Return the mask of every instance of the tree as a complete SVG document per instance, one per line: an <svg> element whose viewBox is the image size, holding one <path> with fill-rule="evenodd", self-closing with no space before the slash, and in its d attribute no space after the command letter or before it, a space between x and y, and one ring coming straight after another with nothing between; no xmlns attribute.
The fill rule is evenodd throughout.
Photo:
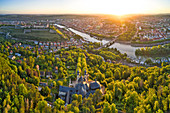
<svg viewBox="0 0 170 113"><path fill-rule="evenodd" d="M63 84L63 82L61 81L57 81L56 86L57 87L57 91L59 91L59 86L62 86Z"/></svg>
<svg viewBox="0 0 170 113"><path fill-rule="evenodd" d="M79 108L75 106L75 108L74 106L72 111L75 113L79 113Z"/></svg>
<svg viewBox="0 0 170 113"><path fill-rule="evenodd" d="M16 94L14 97L14 100L13 101L15 106L19 109L20 105L19 107L20 104L17 96Z"/></svg>
<svg viewBox="0 0 170 113"><path fill-rule="evenodd" d="M19 97L20 101L20 107L19 112L21 113L25 113L25 107L24 96L22 95Z"/></svg>
<svg viewBox="0 0 170 113"><path fill-rule="evenodd" d="M19 87L19 93L20 95L24 95L24 97L27 93L27 89L24 84L20 84Z"/></svg>
<svg viewBox="0 0 170 113"><path fill-rule="evenodd" d="M43 96L48 96L49 95L51 91L49 87L47 85L45 88L43 87L40 92Z"/></svg>
<svg viewBox="0 0 170 113"><path fill-rule="evenodd" d="M121 79L121 73L119 68L116 68L114 71L115 80L116 79Z"/></svg>
<svg viewBox="0 0 170 113"><path fill-rule="evenodd" d="M162 62L161 58L160 57L156 57L156 60L159 60L160 65Z"/></svg>
<svg viewBox="0 0 170 113"><path fill-rule="evenodd" d="M159 109L159 110L155 112L157 113L165 113L163 111Z"/></svg>
<svg viewBox="0 0 170 113"><path fill-rule="evenodd" d="M149 58L147 59L146 59L144 63L151 65L153 63L151 59Z"/></svg>
<svg viewBox="0 0 170 113"><path fill-rule="evenodd" d="M118 109L117 111L116 106L113 102L111 105L111 113L118 113Z"/></svg>
<svg viewBox="0 0 170 113"><path fill-rule="evenodd" d="M18 111L16 107L12 107L11 112L14 113L18 113Z"/></svg>
<svg viewBox="0 0 170 113"><path fill-rule="evenodd" d="M29 56L28 60L28 64L32 69L34 67L34 63L35 61L33 57L31 56Z"/></svg>
<svg viewBox="0 0 170 113"><path fill-rule="evenodd" d="M65 102L61 99L60 98L56 99L56 101L54 102L54 106L56 110L62 110L62 107L63 109Z"/></svg>
<svg viewBox="0 0 170 113"><path fill-rule="evenodd" d="M87 107L83 106L82 108L82 112L85 113L90 113L90 109Z"/></svg>
<svg viewBox="0 0 170 113"><path fill-rule="evenodd" d="M17 67L15 65L11 65L11 67L17 74L18 71Z"/></svg>
<svg viewBox="0 0 170 113"><path fill-rule="evenodd" d="M78 95L78 100L79 104L82 104L82 95Z"/></svg>
<svg viewBox="0 0 170 113"><path fill-rule="evenodd" d="M111 70L107 70L105 76L107 77L105 78L110 78L111 77L112 79L113 75L113 72Z"/></svg>
<svg viewBox="0 0 170 113"><path fill-rule="evenodd" d="M79 105L77 100L73 100L71 104L71 106L72 108L80 106Z"/></svg>
<svg viewBox="0 0 170 113"><path fill-rule="evenodd" d="M101 101L102 95L101 91L98 89L97 89L94 94L92 99L94 103L94 105L95 105Z"/></svg>
<svg viewBox="0 0 170 113"><path fill-rule="evenodd" d="M159 102L157 101L155 101L154 106L153 108L155 112L159 109Z"/></svg>
<svg viewBox="0 0 170 113"><path fill-rule="evenodd" d="M73 94L72 96L72 100L78 100L78 95L77 94Z"/></svg>
<svg viewBox="0 0 170 113"><path fill-rule="evenodd" d="M124 106L126 110L126 112L133 112L134 108L138 105L139 101L139 97L137 92L135 91L131 92L129 89L125 95L124 104Z"/></svg>
<svg viewBox="0 0 170 113"><path fill-rule="evenodd" d="M107 102L105 102L103 108L103 113L111 113L111 111L110 104Z"/></svg>
<svg viewBox="0 0 170 113"><path fill-rule="evenodd" d="M42 113L45 113L45 109L46 110L48 106L47 105L47 101L41 100L43 101L39 101L38 103L37 110L38 110Z"/></svg>
<svg viewBox="0 0 170 113"><path fill-rule="evenodd" d="M56 81L51 82L53 83L53 87L55 88L56 86Z"/></svg>
<svg viewBox="0 0 170 113"><path fill-rule="evenodd" d="M39 86L40 79L38 78L40 77L35 77L34 75L33 80L34 85Z"/></svg>
<svg viewBox="0 0 170 113"><path fill-rule="evenodd" d="M7 107L5 107L3 113L8 113L8 111Z"/></svg>
<svg viewBox="0 0 170 113"><path fill-rule="evenodd" d="M93 104L90 108L91 113L95 113L96 111L95 107L94 106Z"/></svg>
<svg viewBox="0 0 170 113"><path fill-rule="evenodd" d="M161 65L163 67L167 65L165 64L167 64L164 60Z"/></svg>

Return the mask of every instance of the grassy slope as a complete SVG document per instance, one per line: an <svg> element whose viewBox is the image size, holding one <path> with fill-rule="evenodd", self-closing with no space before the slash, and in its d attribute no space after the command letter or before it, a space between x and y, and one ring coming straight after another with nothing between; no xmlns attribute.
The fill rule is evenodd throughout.
<svg viewBox="0 0 170 113"><path fill-rule="evenodd" d="M63 38L57 34L54 34L47 31L33 31L30 33L28 33L24 34L22 29L10 29L10 31L11 35L15 37L15 38L24 39L35 39L41 41L39 40L44 41L51 41L62 40Z"/></svg>

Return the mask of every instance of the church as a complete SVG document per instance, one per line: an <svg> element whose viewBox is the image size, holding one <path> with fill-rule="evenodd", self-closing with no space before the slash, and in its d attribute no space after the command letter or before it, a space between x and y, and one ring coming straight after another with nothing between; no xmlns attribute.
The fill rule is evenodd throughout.
<svg viewBox="0 0 170 113"><path fill-rule="evenodd" d="M102 85L97 81L96 80L94 81L88 80L88 74L86 73L86 69L84 72L84 76L80 76L80 74L78 70L77 73L77 78L75 82L74 80L72 84L71 85L71 81L70 79L69 86L70 87L63 86L59 86L59 96L58 94L59 98L60 98L65 101L66 104L70 104L72 101L72 95L75 94L81 94L82 96L82 98L89 98L87 97L91 94L94 94L97 89L101 90L102 94L103 93L102 89Z"/></svg>

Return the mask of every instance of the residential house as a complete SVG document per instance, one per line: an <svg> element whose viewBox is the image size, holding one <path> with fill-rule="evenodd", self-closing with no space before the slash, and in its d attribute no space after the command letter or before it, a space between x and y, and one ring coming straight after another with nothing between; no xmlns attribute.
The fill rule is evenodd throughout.
<svg viewBox="0 0 170 113"><path fill-rule="evenodd" d="M51 29L48 31L51 33L56 33L56 31Z"/></svg>
<svg viewBox="0 0 170 113"><path fill-rule="evenodd" d="M47 45L43 48L46 50L50 49L49 48L49 46Z"/></svg>
<svg viewBox="0 0 170 113"><path fill-rule="evenodd" d="M39 42L40 47L42 45L44 44L41 42Z"/></svg>
<svg viewBox="0 0 170 113"><path fill-rule="evenodd" d="M57 46L60 46L60 42L57 42Z"/></svg>
<svg viewBox="0 0 170 113"><path fill-rule="evenodd" d="M43 42L43 45L47 45L46 42Z"/></svg>
<svg viewBox="0 0 170 113"><path fill-rule="evenodd" d="M34 29L35 28L41 29L39 28L43 29L41 28L46 28L46 26L38 24L33 25Z"/></svg>
<svg viewBox="0 0 170 113"><path fill-rule="evenodd" d="M58 43L54 42L54 46L58 45L56 44Z"/></svg>
<svg viewBox="0 0 170 113"><path fill-rule="evenodd" d="M48 42L45 44L49 46L49 42Z"/></svg>
<svg viewBox="0 0 170 113"><path fill-rule="evenodd" d="M48 86L48 84L44 82L40 82L39 85L41 86L45 86L43 87Z"/></svg>
<svg viewBox="0 0 170 113"><path fill-rule="evenodd" d="M50 42L50 46L53 46L55 44L52 42Z"/></svg>
<svg viewBox="0 0 170 113"><path fill-rule="evenodd" d="M111 63L111 60L110 59L107 59L106 63L107 62Z"/></svg>
<svg viewBox="0 0 170 113"><path fill-rule="evenodd" d="M39 41L34 41L34 45L35 43L37 46L38 42Z"/></svg>
<svg viewBox="0 0 170 113"><path fill-rule="evenodd" d="M38 89L38 91L41 91L42 87L39 86Z"/></svg>
<svg viewBox="0 0 170 113"><path fill-rule="evenodd" d="M39 70L39 65L36 65L36 69Z"/></svg>
<svg viewBox="0 0 170 113"><path fill-rule="evenodd" d="M22 54L16 53L15 54L15 55L20 57L21 55Z"/></svg>
<svg viewBox="0 0 170 113"><path fill-rule="evenodd" d="M45 72L44 71L40 71L40 77L45 77Z"/></svg>
<svg viewBox="0 0 170 113"><path fill-rule="evenodd" d="M59 54L57 55L55 55L55 59L60 57Z"/></svg>
<svg viewBox="0 0 170 113"><path fill-rule="evenodd" d="M23 62L21 60L17 60L15 61L21 64Z"/></svg>
<svg viewBox="0 0 170 113"><path fill-rule="evenodd" d="M10 54L13 54L13 51L11 49Z"/></svg>
<svg viewBox="0 0 170 113"><path fill-rule="evenodd" d="M31 53L35 54L35 50Z"/></svg>
<svg viewBox="0 0 170 113"><path fill-rule="evenodd" d="M24 29L24 34L29 33L31 33L31 29Z"/></svg>
<svg viewBox="0 0 170 113"><path fill-rule="evenodd" d="M58 68L59 67L55 66L54 71L57 75L58 72Z"/></svg>
<svg viewBox="0 0 170 113"><path fill-rule="evenodd" d="M56 48L59 50L62 48L59 46Z"/></svg>
<svg viewBox="0 0 170 113"><path fill-rule="evenodd" d="M46 72L46 78L52 78L52 72L48 72L50 71Z"/></svg>
<svg viewBox="0 0 170 113"><path fill-rule="evenodd" d="M7 57L13 60L17 57L14 57L16 56L10 55Z"/></svg>
<svg viewBox="0 0 170 113"><path fill-rule="evenodd" d="M51 53L54 51L50 50L48 51Z"/></svg>

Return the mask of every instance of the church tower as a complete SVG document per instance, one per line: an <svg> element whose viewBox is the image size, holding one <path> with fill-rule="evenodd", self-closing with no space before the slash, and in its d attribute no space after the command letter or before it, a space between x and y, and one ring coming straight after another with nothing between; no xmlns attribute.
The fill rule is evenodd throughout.
<svg viewBox="0 0 170 113"><path fill-rule="evenodd" d="M78 84L79 76L79 69L77 72L77 80L76 80Z"/></svg>
<svg viewBox="0 0 170 113"><path fill-rule="evenodd" d="M88 78L87 73L85 68L84 74L84 78L87 82L88 80L87 81Z"/></svg>

